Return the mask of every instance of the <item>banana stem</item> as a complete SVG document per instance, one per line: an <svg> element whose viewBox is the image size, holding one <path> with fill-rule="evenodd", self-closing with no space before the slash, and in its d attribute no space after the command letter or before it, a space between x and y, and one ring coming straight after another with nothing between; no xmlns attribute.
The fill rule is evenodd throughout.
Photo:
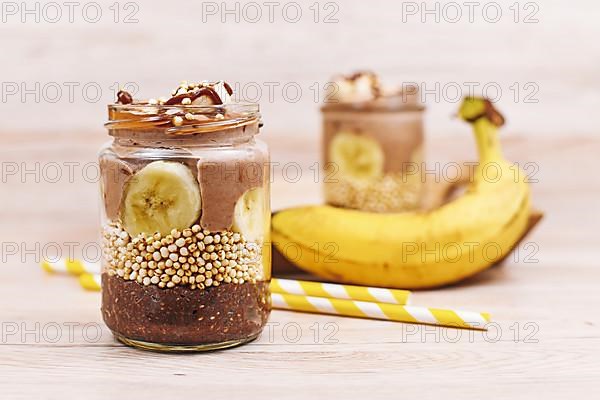
<svg viewBox="0 0 600 400"><path fill-rule="evenodd" d="M498 135L498 127L486 118L480 118L473 122L473 127L476 139L480 162L480 166L490 162L497 162L503 159L503 156Z"/></svg>

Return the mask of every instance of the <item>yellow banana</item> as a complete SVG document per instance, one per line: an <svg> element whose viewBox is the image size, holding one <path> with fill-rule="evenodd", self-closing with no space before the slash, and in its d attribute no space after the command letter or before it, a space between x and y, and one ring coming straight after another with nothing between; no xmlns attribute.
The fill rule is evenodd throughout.
<svg viewBox="0 0 600 400"><path fill-rule="evenodd" d="M324 206L315 206L291 209L276 213L272 220L272 240L275 247L290 261L299 267L318 276L338 282L398 288L430 288L454 283L484 270L507 255L527 230L530 211L530 193L524 173L503 158L498 139L498 128L505 121L487 99L467 98L460 109L459 116L472 124L477 142L480 160L469 188L463 196L437 209L427 212L414 212L382 214Z"/></svg>

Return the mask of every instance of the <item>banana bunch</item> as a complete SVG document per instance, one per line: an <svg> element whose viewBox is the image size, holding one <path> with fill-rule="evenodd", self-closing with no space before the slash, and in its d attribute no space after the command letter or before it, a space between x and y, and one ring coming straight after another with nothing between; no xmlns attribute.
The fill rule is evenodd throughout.
<svg viewBox="0 0 600 400"><path fill-rule="evenodd" d="M439 287L457 282L484 270L505 257L514 247L527 230L530 211L530 192L523 172L515 173L515 167L503 158L498 138L498 129L505 121L488 100L480 98L466 98L460 109L459 116L473 126L480 160L467 192L463 196L437 209L427 212L413 212L382 214L324 206L313 206L286 210L276 213L272 220L272 242L281 254L298 267L313 274L333 281L363 285L413 289ZM367 176L377 169L359 168Z"/></svg>

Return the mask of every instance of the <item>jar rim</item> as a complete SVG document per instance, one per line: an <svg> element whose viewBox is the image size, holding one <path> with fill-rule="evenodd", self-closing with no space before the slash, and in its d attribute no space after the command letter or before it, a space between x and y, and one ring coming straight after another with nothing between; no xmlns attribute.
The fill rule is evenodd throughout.
<svg viewBox="0 0 600 400"><path fill-rule="evenodd" d="M125 129L159 129L168 134L183 134L195 132L207 132L245 125L253 122L260 121L260 108L258 103L244 102L236 102L223 105L157 105L144 103L132 104L108 104L108 121L104 125L109 131ZM180 124L175 124L171 121L178 117ZM189 113L193 117L189 120L183 118Z"/></svg>

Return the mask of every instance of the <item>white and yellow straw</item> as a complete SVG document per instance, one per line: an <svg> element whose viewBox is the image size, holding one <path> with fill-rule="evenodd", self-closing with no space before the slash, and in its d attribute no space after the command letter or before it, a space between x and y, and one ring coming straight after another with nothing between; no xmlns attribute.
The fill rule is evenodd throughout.
<svg viewBox="0 0 600 400"><path fill-rule="evenodd" d="M270 286L271 292L292 295L310 296L372 302L379 302L392 304L407 305L411 292L406 290L399 290L383 288L357 286L306 281L272 278Z"/></svg>
<svg viewBox="0 0 600 400"><path fill-rule="evenodd" d="M436 325L456 328L479 329L485 329L485 325L491 320L489 314L466 311L452 310L371 302L338 299L330 298L272 293L272 308L295 311L363 318L384 320L400 322Z"/></svg>
<svg viewBox="0 0 600 400"><path fill-rule="evenodd" d="M42 261L41 265L44 270L51 273L68 273L74 275L80 275L85 273L94 274L100 273L100 264L88 262L83 260L63 258L55 261L51 260L46 260Z"/></svg>
<svg viewBox="0 0 600 400"><path fill-rule="evenodd" d="M79 280L80 284L84 289L92 291L101 291L101 274L90 274L84 273L79 276Z"/></svg>

